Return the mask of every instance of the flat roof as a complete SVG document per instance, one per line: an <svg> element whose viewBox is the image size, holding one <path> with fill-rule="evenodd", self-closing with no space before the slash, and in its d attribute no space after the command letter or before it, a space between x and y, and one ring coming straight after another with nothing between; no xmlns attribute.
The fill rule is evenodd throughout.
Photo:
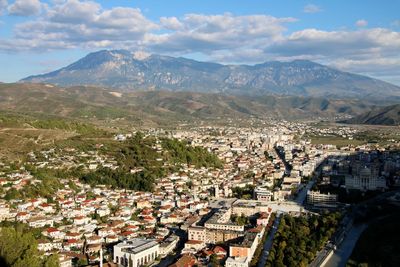
<svg viewBox="0 0 400 267"><path fill-rule="evenodd" d="M157 245L159 245L159 243L153 239L145 239L135 238L115 245L115 247L120 247L122 252L123 251L132 254L136 254L141 252L147 249L149 249Z"/></svg>

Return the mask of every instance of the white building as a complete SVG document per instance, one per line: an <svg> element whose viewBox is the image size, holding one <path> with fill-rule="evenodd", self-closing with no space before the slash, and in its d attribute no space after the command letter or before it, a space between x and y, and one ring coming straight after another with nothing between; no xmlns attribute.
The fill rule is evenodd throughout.
<svg viewBox="0 0 400 267"><path fill-rule="evenodd" d="M117 266L129 266L136 267L140 266L147 265L155 260L160 253L159 243L152 239L144 239L137 238L125 241L114 246L114 250L113 261L119 265Z"/></svg>
<svg viewBox="0 0 400 267"><path fill-rule="evenodd" d="M321 193L318 191L312 191L308 190L307 193L307 203L311 205L323 207L336 207L337 205L338 195L334 194L329 194L331 193L325 194Z"/></svg>
<svg viewBox="0 0 400 267"><path fill-rule="evenodd" d="M370 168L366 167L364 167L359 171L358 175L346 175L345 180L345 184L347 189L355 189L365 191L370 190L374 190L385 189L386 187L386 180L384 177L380 177L373 172Z"/></svg>
<svg viewBox="0 0 400 267"><path fill-rule="evenodd" d="M256 187L254 191L254 198L259 201L271 201L272 197L273 197L273 193L265 186L258 186L260 187Z"/></svg>

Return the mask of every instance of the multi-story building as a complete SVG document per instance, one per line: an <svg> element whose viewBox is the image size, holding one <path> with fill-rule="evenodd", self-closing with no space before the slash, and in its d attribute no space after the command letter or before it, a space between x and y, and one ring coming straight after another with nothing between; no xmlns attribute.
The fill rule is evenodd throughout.
<svg viewBox="0 0 400 267"><path fill-rule="evenodd" d="M386 180L384 177L380 177L377 172L375 168L370 168L366 166L362 167L364 168L358 169L355 173L355 175L346 175L345 180L345 184L347 189L355 189L364 191L373 190L385 189L386 187Z"/></svg>
<svg viewBox="0 0 400 267"><path fill-rule="evenodd" d="M225 266L228 267L248 267L251 261L255 251L260 241L263 231L261 233L251 232L247 232L243 239L240 243L229 245L229 257L226 261Z"/></svg>
<svg viewBox="0 0 400 267"><path fill-rule="evenodd" d="M252 200L252 201L239 200L235 202L234 202L232 206L232 213L241 216L242 214L246 216L252 216L258 213L264 212L268 212L268 205L264 203Z"/></svg>
<svg viewBox="0 0 400 267"><path fill-rule="evenodd" d="M334 194L329 194L331 193L325 194L319 192L321 191L309 191L311 190L307 191L307 203L311 205L323 207L336 207L337 205L338 195Z"/></svg>
<svg viewBox="0 0 400 267"><path fill-rule="evenodd" d="M254 199L258 200L259 201L271 201L273 196L273 193L265 186L259 186L254 189Z"/></svg>
<svg viewBox="0 0 400 267"><path fill-rule="evenodd" d="M206 221L204 225L208 229L222 230L237 231L243 232L244 231L244 227L243 225L239 225L235 223L231 222L230 218L232 214L232 209L228 208L230 209L221 209L211 216L211 218Z"/></svg>
<svg viewBox="0 0 400 267"><path fill-rule="evenodd" d="M114 246L113 261L119 265L117 266L129 266L136 267L145 265L149 264L155 260L160 253L160 244L153 239L144 239L136 238L128 241L125 241Z"/></svg>

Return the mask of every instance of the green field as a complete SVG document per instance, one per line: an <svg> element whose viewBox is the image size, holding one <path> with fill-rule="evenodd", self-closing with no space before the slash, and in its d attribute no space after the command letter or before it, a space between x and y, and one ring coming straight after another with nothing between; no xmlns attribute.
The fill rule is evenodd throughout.
<svg viewBox="0 0 400 267"><path fill-rule="evenodd" d="M312 144L328 144L335 145L339 147L341 147L351 145L355 146L364 144L365 142L366 141L356 139L350 140L346 138L335 136L312 136L311 139Z"/></svg>

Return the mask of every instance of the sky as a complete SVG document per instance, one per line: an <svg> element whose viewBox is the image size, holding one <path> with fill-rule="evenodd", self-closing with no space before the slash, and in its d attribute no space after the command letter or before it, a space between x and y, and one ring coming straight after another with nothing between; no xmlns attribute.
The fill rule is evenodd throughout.
<svg viewBox="0 0 400 267"><path fill-rule="evenodd" d="M400 85L400 0L331 0L321 1L281 0L272 1L266 0L132 0L0 0L0 81L13 82L25 77L52 71L70 64L91 52L107 49L126 49L135 52L151 53L185 57L203 61L210 61L229 64L253 64L276 60L287 61L298 59L306 59L347 71L366 75Z"/></svg>

